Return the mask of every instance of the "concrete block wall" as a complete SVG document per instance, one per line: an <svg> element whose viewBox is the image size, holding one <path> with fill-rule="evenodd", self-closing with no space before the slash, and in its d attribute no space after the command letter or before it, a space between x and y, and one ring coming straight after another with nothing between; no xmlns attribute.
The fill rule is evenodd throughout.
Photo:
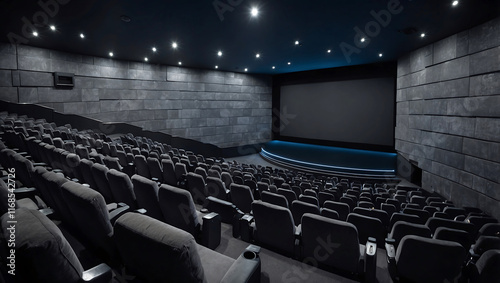
<svg viewBox="0 0 500 283"><path fill-rule="evenodd" d="M200 70L181 67L175 67L79 55L21 45L0 44L0 99L20 103L33 103L48 106L62 113L77 114L97 119L106 122L127 122L147 130L164 132L172 135L214 144L223 148L268 142L271 138L272 84L271 77L220 71ZM53 72L75 73L75 87L71 89L54 89Z"/></svg>
<svg viewBox="0 0 500 283"><path fill-rule="evenodd" d="M500 220L500 17L484 24L451 36L435 43L414 51L398 60L396 139L396 150L407 159L415 161L422 170L422 186L425 190L438 192L460 206L477 206Z"/></svg>

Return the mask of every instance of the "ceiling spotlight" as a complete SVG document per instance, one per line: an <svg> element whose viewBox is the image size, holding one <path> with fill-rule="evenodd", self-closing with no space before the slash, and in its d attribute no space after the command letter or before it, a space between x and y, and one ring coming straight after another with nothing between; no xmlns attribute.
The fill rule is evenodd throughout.
<svg viewBox="0 0 500 283"><path fill-rule="evenodd" d="M217 55L220 57L223 55L222 51L218 51Z"/></svg>
<svg viewBox="0 0 500 283"><path fill-rule="evenodd" d="M50 25L50 29L53 31L57 30L55 29L57 28L53 25Z"/></svg>
<svg viewBox="0 0 500 283"><path fill-rule="evenodd" d="M182 62L180 61L179 60L178 65L182 65Z"/></svg>
<svg viewBox="0 0 500 283"><path fill-rule="evenodd" d="M219 68L217 64L215 67L215 69L218 69Z"/></svg>
<svg viewBox="0 0 500 283"><path fill-rule="evenodd" d="M274 66L272 66L273 71L276 67Z"/></svg>
<svg viewBox="0 0 500 283"><path fill-rule="evenodd" d="M254 7L251 9L251 16L253 17L257 17L259 13L259 12L258 8Z"/></svg>
<svg viewBox="0 0 500 283"><path fill-rule="evenodd" d="M155 52L157 51L156 47L152 47L152 51Z"/></svg>
<svg viewBox="0 0 500 283"><path fill-rule="evenodd" d="M109 56L112 57L114 56L114 53L113 52L109 52Z"/></svg>
<svg viewBox="0 0 500 283"><path fill-rule="evenodd" d="M260 58L260 54L258 53L254 56L256 56L256 58Z"/></svg>
<svg viewBox="0 0 500 283"><path fill-rule="evenodd" d="M456 0L452 2L452 6L457 6L459 3L460 2Z"/></svg>
<svg viewBox="0 0 500 283"><path fill-rule="evenodd" d="M362 42L365 42L366 39L363 37L363 39L362 37L360 41Z"/></svg>
<svg viewBox="0 0 500 283"><path fill-rule="evenodd" d="M379 53L379 57L383 57L383 54L381 53Z"/></svg>
<svg viewBox="0 0 500 283"><path fill-rule="evenodd" d="M329 49L328 48L327 53L331 53L331 49Z"/></svg>
<svg viewBox="0 0 500 283"><path fill-rule="evenodd" d="M248 68L245 68L244 71L247 72L248 70Z"/></svg>
<svg viewBox="0 0 500 283"><path fill-rule="evenodd" d="M286 63L289 65L291 65L291 62Z"/></svg>
<svg viewBox="0 0 500 283"><path fill-rule="evenodd" d="M299 45L300 43L297 39L295 42L295 45Z"/></svg>
<svg viewBox="0 0 500 283"><path fill-rule="evenodd" d="M35 31L31 34L35 37L38 37L39 33L38 35L38 32Z"/></svg>
<svg viewBox="0 0 500 283"><path fill-rule="evenodd" d="M145 62L148 62L148 58L146 56L144 59Z"/></svg>
<svg viewBox="0 0 500 283"><path fill-rule="evenodd" d="M178 44L175 42L172 43L172 48L175 49L178 47Z"/></svg>
<svg viewBox="0 0 500 283"><path fill-rule="evenodd" d="M422 38L426 36L426 34L425 33L421 33L420 37L422 37Z"/></svg>
<svg viewBox="0 0 500 283"><path fill-rule="evenodd" d="M83 39L84 37L85 39L85 35L82 33L81 32L79 36L81 36L79 37Z"/></svg>

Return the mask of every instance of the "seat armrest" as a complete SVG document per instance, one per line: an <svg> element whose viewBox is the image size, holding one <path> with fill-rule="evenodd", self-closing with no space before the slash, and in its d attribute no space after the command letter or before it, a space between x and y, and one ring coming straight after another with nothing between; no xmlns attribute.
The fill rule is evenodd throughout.
<svg viewBox="0 0 500 283"><path fill-rule="evenodd" d="M376 281L376 274L377 252L377 248L376 239L372 237L369 237L367 242L365 246L365 282L370 283L375 283Z"/></svg>
<svg viewBox="0 0 500 283"><path fill-rule="evenodd" d="M83 272L81 280L81 282L103 283L106 283L111 282L112 278L112 270L107 264L103 263L94 267Z"/></svg>
<svg viewBox="0 0 500 283"><path fill-rule="evenodd" d="M147 210L143 208L139 208L139 209L134 210L134 212L142 214L146 214Z"/></svg>
<svg viewBox="0 0 500 283"><path fill-rule="evenodd" d="M213 212L207 214L202 217L203 221L202 230L202 245L209 248L213 250L219 246L221 239L221 216L218 214Z"/></svg>
<svg viewBox="0 0 500 283"><path fill-rule="evenodd" d="M127 205L123 206L117 206L119 207L115 209L110 212L109 213L109 217L111 224L115 224L113 223L122 215L130 210L130 207Z"/></svg>
<svg viewBox="0 0 500 283"><path fill-rule="evenodd" d="M396 255L396 251L394 246L395 242L395 240L394 239L386 238L385 242L386 256L387 254L388 270L391 277L392 279L397 278L397 270L395 257Z"/></svg>
<svg viewBox="0 0 500 283"><path fill-rule="evenodd" d="M39 211L46 216L49 217L54 214L54 210L51 208L45 208L37 210Z"/></svg>
<svg viewBox="0 0 500 283"><path fill-rule="evenodd" d="M14 194L18 195L27 194L31 194L35 192L36 190L36 188L32 187L23 187L15 189L14 190Z"/></svg>
<svg viewBox="0 0 500 283"><path fill-rule="evenodd" d="M258 253L251 249L248 251L248 247L236 260L231 266L224 276L220 282L222 283L245 282L252 283L256 283L261 281L261 261Z"/></svg>

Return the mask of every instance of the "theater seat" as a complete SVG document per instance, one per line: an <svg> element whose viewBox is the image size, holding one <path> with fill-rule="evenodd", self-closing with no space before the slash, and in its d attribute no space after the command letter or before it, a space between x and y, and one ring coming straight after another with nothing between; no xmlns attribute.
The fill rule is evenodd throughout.
<svg viewBox="0 0 500 283"><path fill-rule="evenodd" d="M490 250L482 254L478 261L470 264L468 267L470 280L471 283L483 283L498 282L500 275L500 250Z"/></svg>
<svg viewBox="0 0 500 283"><path fill-rule="evenodd" d="M197 244L192 235L177 228L144 215L133 213L126 213L115 222L115 241L125 267L128 272L147 282L205 282L209 283L222 282L246 282L251 283L260 282L260 259L258 253L260 248L252 245L236 260L223 255Z"/></svg>
<svg viewBox="0 0 500 283"><path fill-rule="evenodd" d="M418 236L411 235L403 237L396 251L392 245L386 243L387 254L389 265L389 272L394 282L421 282L431 283L456 282L460 274L465 254L465 250L460 244L453 242L426 238Z"/></svg>
<svg viewBox="0 0 500 283"><path fill-rule="evenodd" d="M367 282L374 282L376 269L376 253L377 247L375 243L367 243L366 246L358 241L358 235L356 227L353 224L342 221L331 219L318 215L306 213L302 219L302 258L315 258L319 263L327 266L361 275L367 273ZM326 248L322 243L329 243Z"/></svg>
<svg viewBox="0 0 500 283"><path fill-rule="evenodd" d="M53 222L40 212L36 210L18 209L15 212L17 222L16 229L15 277L11 278L7 277L7 282L41 282L68 283L93 282L100 283L111 282L112 278L112 272L109 266L105 264L100 264L90 269L85 271L72 248L59 229ZM9 237L10 233L7 229L12 225L9 221L8 213L1 218L2 226L2 231L4 239ZM1 256L6 259L9 254L5 254Z"/></svg>
<svg viewBox="0 0 500 283"><path fill-rule="evenodd" d="M150 216L163 222L163 215L159 205L158 193L159 189L158 184L155 182L142 176L136 174L131 178L138 207L146 209L146 215Z"/></svg>
<svg viewBox="0 0 500 283"><path fill-rule="evenodd" d="M230 191L231 199L233 203L237 208L245 213L250 213L252 208L252 203L254 199L253 195L249 187L244 185L241 185L234 183L230 185Z"/></svg>
<svg viewBox="0 0 500 283"><path fill-rule="evenodd" d="M276 250L289 256L293 256L298 254L297 245L298 247L298 240L296 240L300 234L300 229L296 225L289 209L285 208L284 207L261 201L254 201L252 204L252 209L254 213L255 223L255 238L261 244Z"/></svg>

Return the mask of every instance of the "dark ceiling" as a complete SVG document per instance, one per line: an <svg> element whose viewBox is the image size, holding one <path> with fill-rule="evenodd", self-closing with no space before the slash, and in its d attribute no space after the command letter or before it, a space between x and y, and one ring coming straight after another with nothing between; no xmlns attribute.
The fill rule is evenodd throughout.
<svg viewBox="0 0 500 283"><path fill-rule="evenodd" d="M247 68L249 73L279 74L292 72L395 60L403 54L489 20L500 15L500 0L460 0L458 5L452 6L452 0L315 0L311 1L281 0L179 0L175 1L143 0L0 0L0 40L6 42L18 41L24 44L83 54L105 57L112 51L116 59L143 61L146 56L150 64L177 65L180 60L183 66L212 69L217 65L220 70L243 72ZM356 28L362 31L367 38L363 44L356 35ZM259 15L255 18L249 13L252 7L259 7ZM31 35L33 26L26 22L33 22L39 37ZM178 49L172 49L171 42L177 42ZM50 30L49 25L55 25L56 31ZM79 38L80 33L86 34L84 39ZM221 57L216 54L220 49L223 53ZM157 52L152 52L152 47L157 47ZM421 33L427 34L422 39Z"/></svg>

